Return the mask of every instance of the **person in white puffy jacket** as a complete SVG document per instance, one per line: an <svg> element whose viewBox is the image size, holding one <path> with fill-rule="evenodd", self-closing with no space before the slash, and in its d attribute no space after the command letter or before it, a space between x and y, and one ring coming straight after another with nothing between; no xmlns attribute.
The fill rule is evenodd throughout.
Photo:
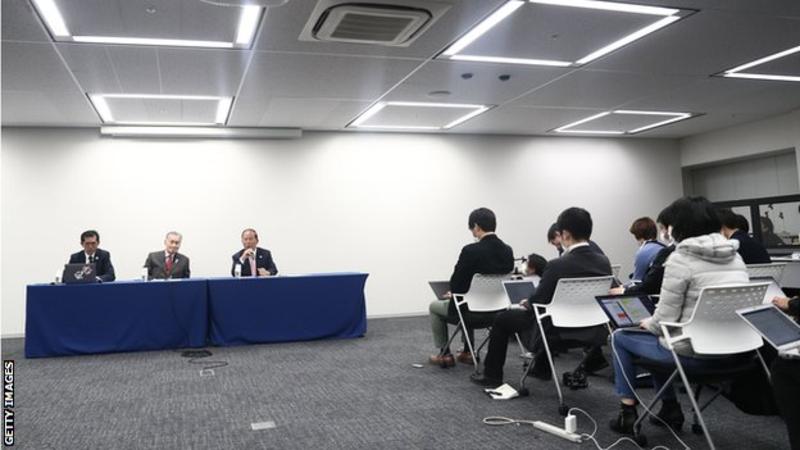
<svg viewBox="0 0 800 450"><path fill-rule="evenodd" d="M619 330L613 334L613 362L615 370L615 390L621 401L620 414L609 423L612 430L626 434L633 434L633 425L637 418L636 397L628 380L634 380L636 375L635 359L640 358L668 364L674 362L673 356L662 339L660 322L686 322L691 316L701 289L710 286L747 283L749 279L744 262L737 252L738 241L729 240L719 233L720 223L714 207L708 200L702 197L684 197L673 202L668 208L673 220L672 235L676 242L676 250L667 258L659 302L652 317L641 322L639 330ZM670 385L664 392L658 417L677 431L681 428L684 418L673 389ZM696 357L692 351L690 342L682 341L675 347L683 366L690 369L712 366L720 362L718 358L712 360ZM664 384L666 376L653 374L653 381L657 392ZM662 425L658 420L650 419L655 424Z"/></svg>

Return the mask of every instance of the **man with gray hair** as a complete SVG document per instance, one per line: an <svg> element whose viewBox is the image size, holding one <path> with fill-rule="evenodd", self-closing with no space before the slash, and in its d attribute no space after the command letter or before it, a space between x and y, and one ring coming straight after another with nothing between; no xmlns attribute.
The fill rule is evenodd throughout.
<svg viewBox="0 0 800 450"><path fill-rule="evenodd" d="M144 264L148 272L148 279L157 279L190 278L190 269L189 258L182 254L178 253L182 240L182 235L175 231L171 231L166 234L164 242L165 248L163 251L156 251L149 254Z"/></svg>

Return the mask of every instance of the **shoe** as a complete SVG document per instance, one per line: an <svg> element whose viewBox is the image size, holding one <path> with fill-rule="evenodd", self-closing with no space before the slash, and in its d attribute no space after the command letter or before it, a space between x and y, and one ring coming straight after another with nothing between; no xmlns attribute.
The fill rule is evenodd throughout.
<svg viewBox="0 0 800 450"><path fill-rule="evenodd" d="M576 371L581 370L588 374L594 374L599 371L610 366L605 357L599 352L587 354L584 359L576 370Z"/></svg>
<svg viewBox="0 0 800 450"><path fill-rule="evenodd" d="M654 417L650 417L650 423L663 427L665 423L676 432L680 431L685 420L680 404L675 400L671 401L662 401L662 405L657 415L660 420L659 420Z"/></svg>
<svg viewBox="0 0 800 450"><path fill-rule="evenodd" d="M621 408L618 417L611 420L609 425L612 430L618 433L630 435L633 435L633 428L635 423L638 418L638 413L635 405L629 405L621 404Z"/></svg>
<svg viewBox="0 0 800 450"><path fill-rule="evenodd" d="M463 351L457 353L456 358L457 361L464 364L470 364L470 365L474 364L474 361L471 353Z"/></svg>
<svg viewBox="0 0 800 450"><path fill-rule="evenodd" d="M503 385L503 380L495 378L487 377L480 373L477 372L470 375L470 380L474 383L481 386L494 388Z"/></svg>
<svg viewBox="0 0 800 450"><path fill-rule="evenodd" d="M568 387L572 390L575 390L588 388L588 382L586 372L579 369L573 372L567 372L563 373L562 377L562 381L564 386Z"/></svg>
<svg viewBox="0 0 800 450"><path fill-rule="evenodd" d="M438 365L442 367L451 367L455 366L455 360L452 354L448 354L444 355L436 354L438 355L431 355L429 358L429 363L433 365Z"/></svg>

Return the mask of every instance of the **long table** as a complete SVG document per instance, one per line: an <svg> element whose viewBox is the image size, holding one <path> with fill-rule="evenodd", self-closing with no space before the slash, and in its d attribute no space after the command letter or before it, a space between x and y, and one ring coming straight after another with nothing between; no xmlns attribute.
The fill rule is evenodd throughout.
<svg viewBox="0 0 800 450"><path fill-rule="evenodd" d="M27 286L25 350L26 357L86 354L205 346L208 318L206 280L195 279L146 282L138 281L75 285L31 285Z"/></svg>
<svg viewBox="0 0 800 450"><path fill-rule="evenodd" d="M367 273L334 273L312 275L241 279L209 279L210 338L211 344L219 346L332 338L349 338L362 336L366 331L366 314L364 292Z"/></svg>
<svg viewBox="0 0 800 450"><path fill-rule="evenodd" d="M82 285L28 285L27 290L25 353L27 357L36 357L195 347L211 344L220 346L330 338L362 337L366 330L364 287L368 275L364 273L334 273L264 278L245 278L195 279L145 282L131 281Z"/></svg>

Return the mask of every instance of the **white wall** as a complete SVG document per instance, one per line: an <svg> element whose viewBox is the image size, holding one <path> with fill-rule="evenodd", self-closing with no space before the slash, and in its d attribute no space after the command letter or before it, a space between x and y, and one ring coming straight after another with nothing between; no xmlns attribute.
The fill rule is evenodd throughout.
<svg viewBox="0 0 800 450"><path fill-rule="evenodd" d="M743 158L793 148L800 152L800 109L786 114L759 121L686 138L680 141L681 157L681 165L685 167Z"/></svg>
<svg viewBox="0 0 800 450"><path fill-rule="evenodd" d="M678 148L676 141L338 133L307 133L302 139L285 141L211 140L139 140L100 138L96 129L2 129L2 334L13 335L24 332L25 285L50 280L72 252L79 251L79 232L92 227L101 233L101 247L111 251L119 279L136 277L147 252L161 249L164 232L174 228L184 234L183 252L191 258L193 276L216 276L228 273L231 254L240 247L239 233L245 226L258 229L262 245L272 250L281 273L319 272L356 270L371 273L367 283L367 311L370 316L425 312L432 296L425 281L448 278L461 247L471 241L466 222L469 211L480 206L490 207L498 214L498 233L520 256L535 251L549 258L556 255L545 239L546 230L562 208L575 205L588 208L596 221L594 238L628 274L635 245L627 230L631 221L641 215L655 216L662 207L682 193Z"/></svg>

